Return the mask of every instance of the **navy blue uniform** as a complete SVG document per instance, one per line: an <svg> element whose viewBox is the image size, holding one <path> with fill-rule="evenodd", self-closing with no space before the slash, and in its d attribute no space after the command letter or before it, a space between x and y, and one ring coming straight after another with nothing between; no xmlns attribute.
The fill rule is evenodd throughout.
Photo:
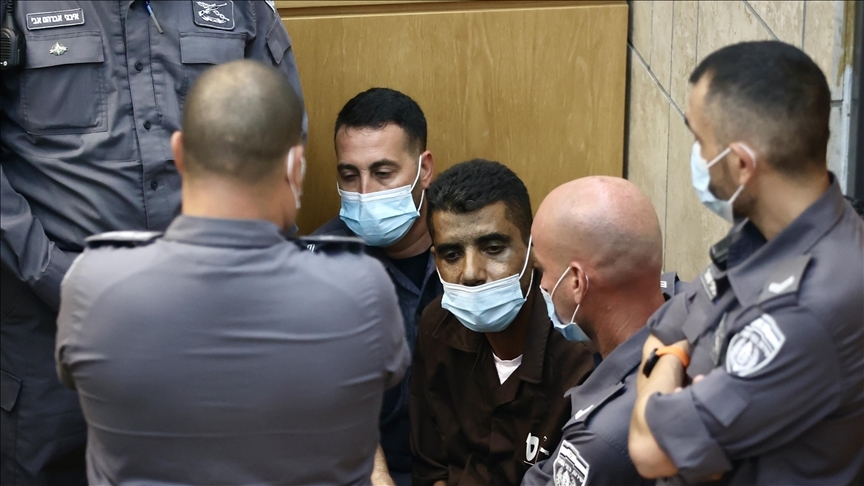
<svg viewBox="0 0 864 486"><path fill-rule="evenodd" d="M84 481L83 453L85 429L76 394L61 387L54 372L53 354L61 280L89 235L115 230L164 230L180 210L180 179L173 162L169 142L171 134L179 129L183 102L190 87L200 73L212 65L242 58L256 59L281 69L300 95L300 86L289 37L271 2L186 1L152 2L152 10L162 29L160 34L143 1L91 2L59 1L15 1L15 19L26 40L26 62L20 70L3 72L1 89L0 152L2 290L0 367L2 371L2 417L0 455L0 480L4 485L36 482L79 483ZM1 1L0 11L5 18L6 0Z"/></svg>

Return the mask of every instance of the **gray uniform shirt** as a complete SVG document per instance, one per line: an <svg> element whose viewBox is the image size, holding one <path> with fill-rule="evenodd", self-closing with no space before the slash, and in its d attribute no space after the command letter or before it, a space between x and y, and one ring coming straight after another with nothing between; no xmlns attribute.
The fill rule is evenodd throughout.
<svg viewBox="0 0 864 486"><path fill-rule="evenodd" d="M572 416L563 428L562 440L549 459L531 468L521 482L525 486L552 485L563 486L610 485L652 485L654 481L640 478L629 456L627 443L630 419L636 396L637 369L641 359L642 347L649 333L648 328L643 328L612 351L597 367L585 382L569 391Z"/></svg>
<svg viewBox="0 0 864 486"><path fill-rule="evenodd" d="M265 222L180 217L169 227L163 238L141 248L121 248L116 241L85 251L64 280L57 341L57 366L61 382L78 390L89 431L87 461L90 484L368 484L378 437L377 420L384 390L399 382L410 361L396 297L387 275L378 262L362 253L307 251L305 243L285 240L275 225Z"/></svg>
<svg viewBox="0 0 864 486"><path fill-rule="evenodd" d="M164 230L179 211L180 180L173 162L169 142L171 134L180 128L182 105L190 86L203 71L212 65L243 58L256 59L283 71L300 96L301 91L290 39L272 3L236 1L202 2L188 1L152 1L152 9L164 32L160 34L142 1L15 1L15 19L26 40L26 62L22 69L2 72L0 132L0 184L2 199L2 237L0 249L3 264L29 285L53 310L58 306L60 281L87 236L113 230ZM222 5L213 11L201 5ZM0 13L5 17L5 0Z"/></svg>
<svg viewBox="0 0 864 486"><path fill-rule="evenodd" d="M864 222L844 199L834 176L829 190L769 243L749 221L736 226L727 238L712 249L714 264L704 271L699 279L661 308L649 323L653 333L667 345L686 338L691 344L691 361L686 373L691 377L705 375L704 379L678 393L650 397L645 416L654 437L681 472L673 481L696 483L721 472L723 484L850 484L864 466L864 231Z"/></svg>

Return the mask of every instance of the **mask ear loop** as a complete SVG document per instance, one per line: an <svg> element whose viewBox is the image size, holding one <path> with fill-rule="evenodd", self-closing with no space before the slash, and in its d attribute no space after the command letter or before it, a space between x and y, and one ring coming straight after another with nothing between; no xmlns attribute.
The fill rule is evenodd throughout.
<svg viewBox="0 0 864 486"><path fill-rule="evenodd" d="M411 192L415 188L420 176L422 164L422 159L423 155L421 154L418 159L418 169L417 174L413 183L410 190ZM418 214L422 206L424 201L425 195L425 189L421 193L421 200L417 208Z"/></svg>
<svg viewBox="0 0 864 486"><path fill-rule="evenodd" d="M575 324L575 316L577 313L581 305L581 302L577 304L577 305L572 316L569 324ZM583 291L583 298L585 293L587 293L590 281L587 275L588 274L585 275L586 281L586 288L584 293Z"/></svg>
<svg viewBox="0 0 864 486"><path fill-rule="evenodd" d="M719 154L711 161L706 164L706 169L708 169L717 163L731 151L731 150L728 146L726 149Z"/></svg>
<svg viewBox="0 0 864 486"><path fill-rule="evenodd" d="M526 258L524 263L523 268L519 275L519 281L524 275L525 270L526 272L528 262L529 262L532 244L533 235L530 235L526 254ZM533 284L533 279L534 275L533 268L531 274L529 283L529 287L524 297L526 299L530 294L531 288Z"/></svg>
<svg viewBox="0 0 864 486"><path fill-rule="evenodd" d="M745 186L742 183L738 188L733 194L727 201L731 206L743 190ZM739 145L750 155L753 161L755 171L757 160L755 154L746 144L740 143ZM724 152L724 153L728 152L732 149L728 148Z"/></svg>

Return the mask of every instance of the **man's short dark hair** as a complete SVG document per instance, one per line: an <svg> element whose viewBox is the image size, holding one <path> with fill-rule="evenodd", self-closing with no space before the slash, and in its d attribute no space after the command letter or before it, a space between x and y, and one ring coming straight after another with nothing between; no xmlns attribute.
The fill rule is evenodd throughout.
<svg viewBox="0 0 864 486"><path fill-rule="evenodd" d="M706 113L714 125L718 140L723 145L748 139L758 142L769 163L777 170L790 175L798 175L825 168L827 145L829 137L830 91L824 74L808 55L794 46L777 41L743 42L727 46L707 56L694 70L689 79L695 85L705 75L710 80L705 102Z"/></svg>
<svg viewBox="0 0 864 486"><path fill-rule="evenodd" d="M498 162L481 159L474 159L457 164L440 174L427 189L427 199L429 207L427 213L427 226L434 239L434 227L432 223L432 215L437 211L444 211L458 214L469 213L503 200L505 205L507 218L519 228L524 243L528 241L533 220L529 194L524 184L512 170Z"/></svg>
<svg viewBox="0 0 864 486"><path fill-rule="evenodd" d="M184 107L182 126L184 152L188 158L187 168L192 175L207 173L227 176L246 183L256 183L272 173L278 165L284 166L286 156L291 147L300 142L302 129L303 105L285 75L276 69L256 61L240 60L213 67L204 72L191 89Z"/></svg>
<svg viewBox="0 0 864 486"><path fill-rule="evenodd" d="M334 132L334 138L341 128L366 129L378 130L389 124L393 124L401 128L405 133L407 150L413 151L418 155L426 150L427 138L427 124L425 116L419 105L407 95L393 89L376 87L360 93L347 102L337 116Z"/></svg>

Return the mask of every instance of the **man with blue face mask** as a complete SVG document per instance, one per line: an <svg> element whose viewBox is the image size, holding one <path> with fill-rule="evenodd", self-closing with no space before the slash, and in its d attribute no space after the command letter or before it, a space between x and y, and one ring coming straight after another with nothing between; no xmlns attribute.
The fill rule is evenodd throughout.
<svg viewBox="0 0 864 486"><path fill-rule="evenodd" d="M586 381L568 392L572 414L564 427L562 440L549 458L529 471L522 482L526 486L554 485L558 486L645 485L654 483L640 477L627 453L629 421L636 395L636 385L642 347L649 333L645 325L648 319L664 302L662 287L658 281L662 264L663 249L660 225L650 200L632 183L621 178L594 176L571 181L553 190L541 204L532 227L537 268L542 269L540 289L548 297L550 319L560 324L559 313L571 322L562 329L568 335L587 334L604 358ZM674 292L674 279L665 286ZM577 320L579 330L571 333Z"/></svg>
<svg viewBox="0 0 864 486"><path fill-rule="evenodd" d="M864 478L864 261L864 223L843 197L836 177L828 171L826 161L831 101L829 86L819 67L800 49L779 41L734 44L708 55L690 75L692 86L686 120L696 139L691 162L693 184L702 203L725 219L736 222L728 235L710 249L711 262L695 282L661 308L647 323L651 332L643 349L640 381L630 429L629 452L640 474L664 484L719 482L723 484L860 484Z"/></svg>
<svg viewBox="0 0 864 486"><path fill-rule="evenodd" d="M417 323L424 308L442 292L431 251L431 239L427 229L425 191L432 179L434 168L433 155L426 149L427 125L423 112L414 100L402 93L388 88L373 88L359 94L347 102L336 118L334 138L337 158L337 189L341 198L340 214L315 231L312 235L358 236L369 245L368 253L382 263L395 286L403 319L409 348L413 350L417 334ZM401 486L410 484L411 456L409 441L408 393L409 369L400 385L388 391L385 396L380 421L381 449L377 458L373 484L388 484L391 479Z"/></svg>
<svg viewBox="0 0 864 486"><path fill-rule="evenodd" d="M445 290L442 298L431 303L424 312L414 356L411 392L412 449L415 455L413 478L415 485L478 484L517 485L530 466L547 458L561 437L561 426L569 419L570 407L564 391L580 383L593 368L593 355L583 342L569 341L552 327L539 291L539 277L533 268L530 233L532 219L529 195L523 183L511 170L499 163L479 159L458 164L442 173L430 187L427 194L429 226L434 245L435 263Z"/></svg>

